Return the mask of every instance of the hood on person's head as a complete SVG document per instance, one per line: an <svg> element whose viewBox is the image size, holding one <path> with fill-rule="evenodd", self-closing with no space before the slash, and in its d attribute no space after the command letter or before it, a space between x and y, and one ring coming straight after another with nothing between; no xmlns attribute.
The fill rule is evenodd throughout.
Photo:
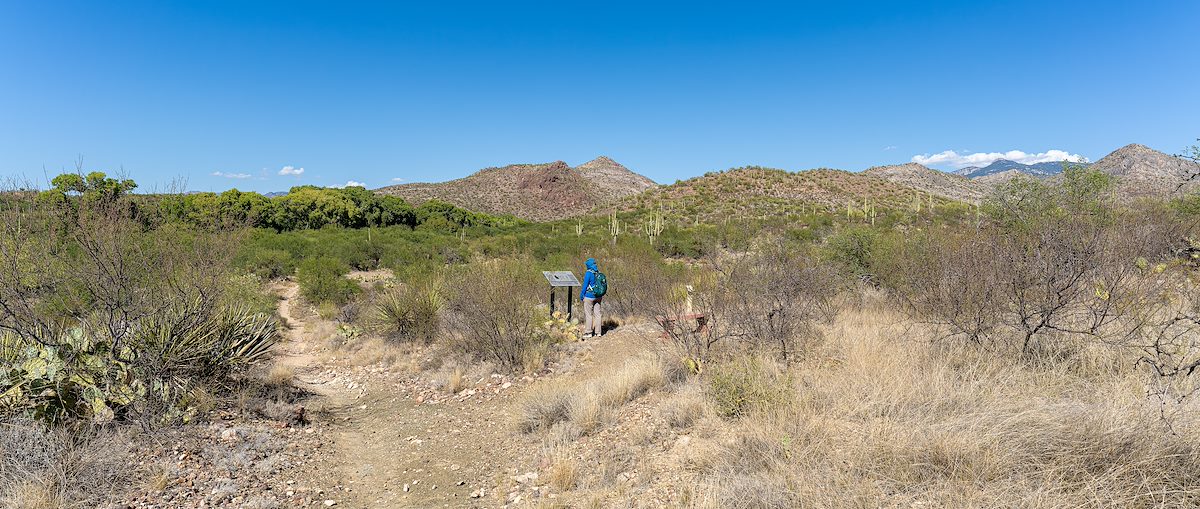
<svg viewBox="0 0 1200 509"><path fill-rule="evenodd" d="M597 264L594 258L588 258L585 263L586 267L591 270L598 270Z"/></svg>

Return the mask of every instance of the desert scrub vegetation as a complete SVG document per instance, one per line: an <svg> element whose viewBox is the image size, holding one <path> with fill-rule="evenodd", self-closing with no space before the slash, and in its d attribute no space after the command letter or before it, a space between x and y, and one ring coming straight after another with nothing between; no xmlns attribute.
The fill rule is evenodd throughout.
<svg viewBox="0 0 1200 509"><path fill-rule="evenodd" d="M676 359L667 356L653 355L644 355L630 359L614 372L609 375L590 381L573 384L558 382L546 382L532 389L523 402L517 425L522 432L529 433L539 430L557 430L569 429L578 434L592 434L606 424L612 412L655 389L674 388L686 379L687 373Z"/></svg>
<svg viewBox="0 0 1200 509"><path fill-rule="evenodd" d="M712 456L695 467L702 478L698 507L817 507L923 505L945 507L1084 506L1193 507L1200 481L1196 474L1200 428L1192 416L1170 428L1160 418L1155 400L1145 396L1145 379L1138 371L1105 369L1115 352L1101 349L1057 365L1031 364L964 344L953 345L912 336L901 315L881 308L843 312L830 327L821 351L789 367L791 396L775 400L770 411L743 414Z"/></svg>
<svg viewBox="0 0 1200 509"><path fill-rule="evenodd" d="M331 304L339 306L349 303L353 297L360 292L360 288L353 282L343 277L350 271L350 267L336 258L323 256L302 261L297 268L297 279L302 295L311 303L316 305L325 304Z"/></svg>
<svg viewBox="0 0 1200 509"><path fill-rule="evenodd" d="M96 507L111 503L124 485L130 482L131 473L126 464L126 459L130 449L130 442L124 430L92 429L75 430L61 429L50 429L33 422L18 420L9 420L0 424L0 506L16 508L47 509L62 507Z"/></svg>
<svg viewBox="0 0 1200 509"><path fill-rule="evenodd" d="M480 360L492 362L507 369L535 372L543 368L552 353L552 346L563 341L576 340L578 332L560 315L547 319L549 311L539 306L544 283L538 281L540 274L529 269L529 262L518 260L481 261L467 266L448 275L448 295L444 313L448 345L457 351Z"/></svg>
<svg viewBox="0 0 1200 509"><path fill-rule="evenodd" d="M259 277L231 270L231 258L241 238L240 230L208 229L160 220L149 202L128 195L136 184L96 173L55 177L52 189L38 193L14 193L0 200L0 496L8 507L94 507L119 496L133 475L124 466L130 445L142 431L194 421L213 408L214 394L227 394L240 385L253 365L269 353L281 336L271 300L262 297Z"/></svg>
<svg viewBox="0 0 1200 509"><path fill-rule="evenodd" d="M745 356L714 365L707 375L708 383L707 391L717 413L724 417L735 418L761 412L766 412L779 405L787 403L793 396L792 389L792 382L786 373L771 359L764 359Z"/></svg>
<svg viewBox="0 0 1200 509"><path fill-rule="evenodd" d="M755 251L705 259L683 273L661 265L646 265L638 277L655 290L641 295L640 308L656 317L663 334L696 371L712 354L751 350L777 355L785 363L803 354L820 335L819 324L832 317L834 298L844 286L844 278L803 251L781 242L766 239L758 245ZM703 314L703 327L692 317Z"/></svg>
<svg viewBox="0 0 1200 509"><path fill-rule="evenodd" d="M231 232L210 232L173 224L153 224L125 194L133 183L96 174L55 178L55 188L31 199L6 201L0 235L0 351L4 361L0 407L6 415L20 415L52 424L79 418L100 422L136 417L151 422L187 419L195 412L183 404L192 388L222 382L269 350L280 337L274 316L224 302L234 280L227 268L236 235Z"/></svg>

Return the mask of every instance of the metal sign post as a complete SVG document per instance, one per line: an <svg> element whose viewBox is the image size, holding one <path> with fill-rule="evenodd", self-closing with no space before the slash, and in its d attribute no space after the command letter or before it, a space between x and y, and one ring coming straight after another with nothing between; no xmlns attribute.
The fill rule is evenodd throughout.
<svg viewBox="0 0 1200 509"><path fill-rule="evenodd" d="M549 303L551 316L553 316L556 308L555 299L556 288L563 287L567 288L567 319L569 322L572 318L573 304L573 288L581 286L580 282L571 271L543 271L543 275L547 280L550 286L550 299Z"/></svg>

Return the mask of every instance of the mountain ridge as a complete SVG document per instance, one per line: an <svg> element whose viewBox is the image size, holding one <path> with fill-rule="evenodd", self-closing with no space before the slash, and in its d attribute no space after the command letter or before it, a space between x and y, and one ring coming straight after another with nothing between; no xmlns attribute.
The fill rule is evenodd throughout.
<svg viewBox="0 0 1200 509"><path fill-rule="evenodd" d="M438 183L411 183L389 186L374 190L378 193L397 196L414 203L438 200L472 210L494 214L510 214L520 218L537 221L555 220L584 214L597 207L644 191L657 185L651 180L630 170L607 156L601 156L573 168L561 160L547 163L519 164L485 168L465 177Z"/></svg>

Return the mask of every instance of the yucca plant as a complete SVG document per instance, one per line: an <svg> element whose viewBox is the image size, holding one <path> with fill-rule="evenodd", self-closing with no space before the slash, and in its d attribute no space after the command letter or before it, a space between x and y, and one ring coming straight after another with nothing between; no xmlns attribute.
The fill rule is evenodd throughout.
<svg viewBox="0 0 1200 509"><path fill-rule="evenodd" d="M279 326L274 317L260 313L251 313L246 307L234 307L215 310L205 309L201 301L193 301L144 320L139 325L134 347L137 364L157 379L219 378L249 364L267 354L280 339Z"/></svg>
<svg viewBox="0 0 1200 509"><path fill-rule="evenodd" d="M369 326L372 331L390 339L406 342L431 343L440 331L440 313L444 305L444 300L439 282L430 282L419 288L409 286L399 287L388 292L378 299L369 316Z"/></svg>

